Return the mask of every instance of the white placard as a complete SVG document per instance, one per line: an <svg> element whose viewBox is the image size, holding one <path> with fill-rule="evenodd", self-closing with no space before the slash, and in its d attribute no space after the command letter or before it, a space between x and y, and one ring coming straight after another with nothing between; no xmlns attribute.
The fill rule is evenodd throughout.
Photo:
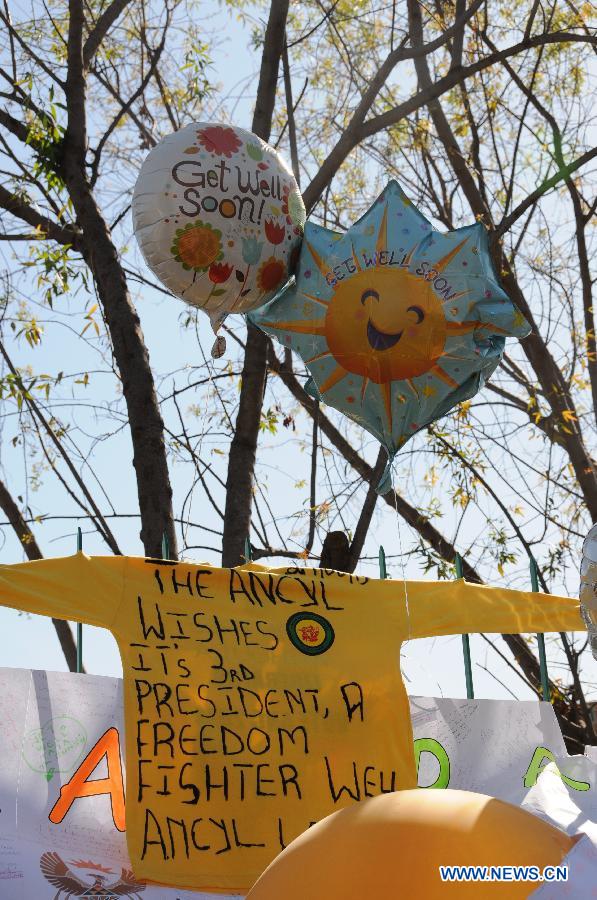
<svg viewBox="0 0 597 900"><path fill-rule="evenodd" d="M107 735L120 757L109 772L109 754L100 755L87 780L112 778L111 785L126 778L123 733L122 681L108 677L0 668L0 752L3 763L0 773L0 900L25 900L73 896L102 888L109 897L109 886L120 884L118 896L153 900L227 900L225 896L136 884L129 867L125 835L115 826L111 793L74 799L60 821L56 810L63 790L90 754L107 745ZM597 819L597 765L587 758L569 758L552 708L548 703L480 700L456 700L410 697L420 786L438 785L483 792L519 805L526 799L527 807L573 832L579 823ZM549 790L549 777L557 789ZM124 894L123 880L130 892Z"/></svg>

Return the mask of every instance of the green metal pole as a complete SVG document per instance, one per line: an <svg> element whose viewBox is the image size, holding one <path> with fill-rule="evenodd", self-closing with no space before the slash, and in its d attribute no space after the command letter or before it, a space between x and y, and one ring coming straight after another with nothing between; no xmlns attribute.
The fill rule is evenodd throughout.
<svg viewBox="0 0 597 900"><path fill-rule="evenodd" d="M380 544L379 551L379 569L380 579L387 579L388 577L386 563L386 557L384 547Z"/></svg>
<svg viewBox="0 0 597 900"><path fill-rule="evenodd" d="M542 632L537 634L541 681L544 701L551 701L545 646L545 638ZM531 557L530 564L530 573L532 589L533 592L539 592L538 575L537 565L535 559Z"/></svg>
<svg viewBox="0 0 597 900"><path fill-rule="evenodd" d="M76 634L77 632L76 649L76 669L77 673L82 673L83 669L83 626L81 623L77 623ZM77 552L82 552L82 532L80 527L77 528Z"/></svg>
<svg viewBox="0 0 597 900"><path fill-rule="evenodd" d="M166 532L164 532L162 538L162 559L167 561L170 557L170 553L169 542L168 537Z"/></svg>
<svg viewBox="0 0 597 900"><path fill-rule="evenodd" d="M470 639L468 634L462 634L462 641L465 671L466 690L468 699L474 699L474 694L471 659L470 646ZM463 578L462 561L460 554L456 554L455 561L455 565L457 578Z"/></svg>
<svg viewBox="0 0 597 900"><path fill-rule="evenodd" d="M245 537L244 550L245 562L252 562L252 550L250 541L249 537Z"/></svg>

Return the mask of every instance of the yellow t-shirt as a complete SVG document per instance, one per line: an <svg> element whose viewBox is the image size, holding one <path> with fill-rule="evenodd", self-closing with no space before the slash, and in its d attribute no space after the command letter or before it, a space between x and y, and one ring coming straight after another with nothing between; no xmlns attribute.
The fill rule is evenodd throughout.
<svg viewBox="0 0 597 900"><path fill-rule="evenodd" d="M400 671L400 646L405 639L468 632L583 631L577 600L456 582L415 582L381 581L319 569L245 567L231 570L202 565L120 557L90 558L80 553L73 557L0 567L0 603L32 612L109 628L117 639L123 663L127 770L126 824L129 854L137 877L190 889L247 891L280 850L307 826L355 800L417 785L409 707Z"/></svg>

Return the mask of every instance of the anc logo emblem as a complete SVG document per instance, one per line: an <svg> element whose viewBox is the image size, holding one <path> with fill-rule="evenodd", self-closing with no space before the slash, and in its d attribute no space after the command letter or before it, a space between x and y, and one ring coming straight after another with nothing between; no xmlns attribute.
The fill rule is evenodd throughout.
<svg viewBox="0 0 597 900"><path fill-rule="evenodd" d="M327 651L334 642L335 635L331 624L322 616L312 613L296 613L289 618L286 625L286 629L291 642L297 650L307 655L319 655Z"/></svg>

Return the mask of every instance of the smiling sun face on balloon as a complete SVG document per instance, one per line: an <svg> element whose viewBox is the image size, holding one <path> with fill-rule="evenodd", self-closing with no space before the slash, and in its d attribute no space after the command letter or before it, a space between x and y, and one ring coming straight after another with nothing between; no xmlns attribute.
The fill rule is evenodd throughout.
<svg viewBox="0 0 597 900"><path fill-rule="evenodd" d="M440 300L426 282L406 271L379 267L375 269L365 269L338 284L328 306L324 325L329 351L341 368L378 384L409 379L423 374L432 369L443 352L447 331L445 317Z"/></svg>

